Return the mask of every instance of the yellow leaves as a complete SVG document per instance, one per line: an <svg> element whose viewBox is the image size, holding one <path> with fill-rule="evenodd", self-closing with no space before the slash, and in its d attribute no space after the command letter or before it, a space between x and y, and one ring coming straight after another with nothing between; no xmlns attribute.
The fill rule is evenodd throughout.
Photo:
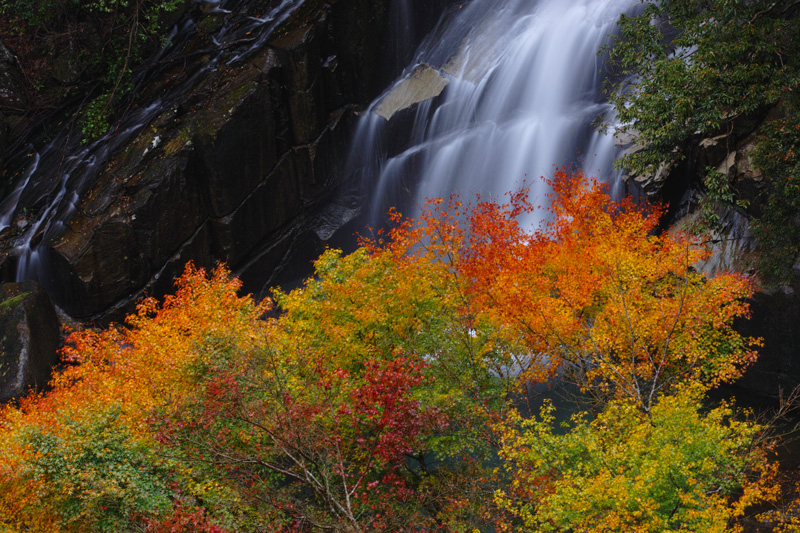
<svg viewBox="0 0 800 533"><path fill-rule="evenodd" d="M497 493L494 499L498 505L522 520L527 529L541 531L559 531L565 529L581 531L725 531L729 521L749 505L770 500L777 489L774 479L774 467L768 466L757 446L752 446L761 427L749 423L732 421L730 408L723 406L703 415L698 412L698 392L683 390L669 396L661 396L648 417L629 401L612 401L592 422L581 416L575 416L567 434L555 429L555 408L546 404L538 418L524 420L516 413L497 427L502 437L502 455L514 480L508 489Z"/></svg>
<svg viewBox="0 0 800 533"><path fill-rule="evenodd" d="M21 400L18 408L5 407L0 415L0 489L0 515L18 516L30 531L66 530L91 524L92 509L89 503L78 505L84 511L71 510L71 499L82 501L140 501L127 491L153 491L154 502L161 498L155 485L160 459L146 456L157 442L147 419L159 410L172 407L193 391L194 373L206 363L211 350L249 350L264 342L262 316L267 307L236 295L240 282L230 279L227 271L220 267L208 275L190 265L178 284L178 291L160 306L152 299L144 300L129 321L131 328L113 327L101 332L84 331L71 334L63 357L74 364L55 376L50 393ZM136 483L143 483L150 488L135 489Z"/></svg>

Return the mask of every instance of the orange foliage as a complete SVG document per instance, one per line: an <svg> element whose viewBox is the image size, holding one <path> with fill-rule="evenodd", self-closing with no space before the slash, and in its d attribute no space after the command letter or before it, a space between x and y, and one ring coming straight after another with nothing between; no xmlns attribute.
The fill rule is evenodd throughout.
<svg viewBox="0 0 800 533"><path fill-rule="evenodd" d="M192 367L201 364L216 339L240 344L240 348L260 342L252 333L259 330L265 307L254 304L250 298L237 298L238 280L231 280L226 269L219 267L207 281L205 272L189 265L174 296L169 296L160 308L152 298L141 303L136 314L127 318L131 328L111 327L99 333L88 331L72 333L63 352L65 362L74 363L55 375L50 392L21 399L18 407L7 405L0 414L0 524L29 531L94 530L110 506L116 506L119 520L129 519L148 505L169 505L169 477L176 472L176 465L167 464L154 453L155 438L146 419L155 412L177 402L193 388ZM150 494L156 487L140 487L142 494L129 495L130 472L121 473L119 479L101 470L112 465L127 464L132 471L147 471L142 483L162 484L161 493ZM114 530L113 523L102 526ZM108 443L96 441L108 437Z"/></svg>
<svg viewBox="0 0 800 533"><path fill-rule="evenodd" d="M579 172L558 171L549 183L553 190L548 220L536 231L528 231L518 223L519 216L537 210L526 200L526 190L512 196L508 205L482 201L471 213L461 272L471 281L469 291L474 307L508 335L523 342L528 354L520 359L524 379L543 381L559 368L597 394L635 398L646 411L662 387L683 381L696 381L711 386L738 376L743 365L754 358L754 342L740 337L732 328L733 318L748 314L744 299L752 293L752 285L743 275L728 273L708 278L691 267L707 253L685 234L655 234L660 210L635 206L631 201L615 202L595 180L584 178Z"/></svg>

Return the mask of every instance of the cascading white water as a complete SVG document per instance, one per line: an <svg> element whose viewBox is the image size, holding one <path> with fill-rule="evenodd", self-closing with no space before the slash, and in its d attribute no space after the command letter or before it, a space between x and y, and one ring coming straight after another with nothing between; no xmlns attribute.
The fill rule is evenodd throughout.
<svg viewBox="0 0 800 533"><path fill-rule="evenodd" d="M375 101L360 122L349 161L349 172L360 177L370 198L371 223L380 225L379 218L391 204L419 205L424 198L448 196L455 191L467 199L476 193L496 197L516 188L526 179L535 198L544 196L543 184L532 178L552 174L554 167L573 163L585 172L614 184L617 174L611 165L619 153L612 136L597 133L592 125L599 115L611 116L612 108L602 99L602 59L596 53L615 30L620 13L636 8L633 0L474 0L455 9L449 20L421 44L414 59L393 87ZM404 111L398 109L411 102L418 102ZM413 121L401 116L414 113ZM386 104L399 99L401 105ZM398 122L412 123L410 129Z"/></svg>

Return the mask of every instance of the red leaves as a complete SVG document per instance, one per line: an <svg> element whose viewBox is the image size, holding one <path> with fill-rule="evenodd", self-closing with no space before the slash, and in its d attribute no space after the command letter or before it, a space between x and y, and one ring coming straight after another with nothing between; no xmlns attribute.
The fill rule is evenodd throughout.
<svg viewBox="0 0 800 533"><path fill-rule="evenodd" d="M405 357L401 357L388 362L373 360L365 363L364 383L353 389L350 394L351 404L341 413L355 418L354 423L359 425L360 433L373 436L369 440L362 438L357 439L358 444L371 448L368 452L374 454L384 462L395 463L403 458L404 454L411 453L418 444L418 440L424 426L424 414L418 401L410 396L412 388L420 385L423 380L422 371L424 364Z"/></svg>
<svg viewBox="0 0 800 533"><path fill-rule="evenodd" d="M146 520L146 533L228 533L226 529L218 526L211 522L204 509L192 506L181 500L175 501L171 510L165 517L157 520Z"/></svg>

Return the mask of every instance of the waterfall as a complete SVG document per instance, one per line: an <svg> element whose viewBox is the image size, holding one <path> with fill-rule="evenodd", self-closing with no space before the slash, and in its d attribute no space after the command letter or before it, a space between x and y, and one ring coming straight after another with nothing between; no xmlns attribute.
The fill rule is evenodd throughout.
<svg viewBox="0 0 800 533"><path fill-rule="evenodd" d="M632 0L476 0L453 7L439 26L424 41L403 73L370 107L359 122L347 170L360 183L369 199L369 224L379 226L388 206L399 206L412 214L427 197L446 197L457 191L467 200L477 194L496 197L519 187L525 179L536 201L547 192L537 177L551 175L555 166L573 164L589 175L600 177L614 187L619 174L612 168L619 151L612 136L596 132L593 124L599 116L612 117L613 109L602 97L603 59L597 53L614 32L620 13L636 8Z"/></svg>
<svg viewBox="0 0 800 533"><path fill-rule="evenodd" d="M346 183L359 183L370 207L361 211L375 227L391 205L410 215L425 197L442 197L458 191L469 200L476 193L495 197L518 187L524 179L533 187L534 200L547 192L535 178L552 173L553 167L575 161L585 172L614 182L612 163L619 153L612 137L596 133L592 123L600 115L612 111L601 95L604 61L596 52L614 30L620 13L641 4L633 0L394 0L387 17L394 27L385 34L387 64L373 66L389 77L403 71L361 116L348 159ZM4 263L4 276L10 277L16 266L16 280L36 279L52 294L59 294L56 262L64 259L52 253L54 243L59 243L84 198L93 190L92 209L100 213L116 201L95 186L116 155L161 117L177 116L183 97L199 86L208 74L242 64L263 48L273 31L302 7L304 0L194 0L219 18L219 25L199 30L190 13L174 27L170 41L156 57L134 73L133 86L142 89L138 99L131 97L119 120L100 140L83 142L74 122L52 131L51 143L28 147L8 160L20 171L12 178L15 186L0 203L0 235L16 260ZM342 205L333 205L330 224L321 214L317 237L327 241L344 224L349 224L338 235L361 230L362 219L347 223L357 210L349 191L343 191ZM157 148L162 138L155 135L137 154Z"/></svg>

